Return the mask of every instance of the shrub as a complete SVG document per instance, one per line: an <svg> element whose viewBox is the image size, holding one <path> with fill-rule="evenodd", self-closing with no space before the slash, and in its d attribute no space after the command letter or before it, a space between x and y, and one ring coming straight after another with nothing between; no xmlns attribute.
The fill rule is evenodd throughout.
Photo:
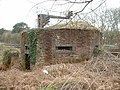
<svg viewBox="0 0 120 90"><path fill-rule="evenodd" d="M3 64L5 64L10 65L11 63L11 59L13 55L14 52L18 52L18 53L20 52L16 49L9 48L11 49L6 49L3 53Z"/></svg>

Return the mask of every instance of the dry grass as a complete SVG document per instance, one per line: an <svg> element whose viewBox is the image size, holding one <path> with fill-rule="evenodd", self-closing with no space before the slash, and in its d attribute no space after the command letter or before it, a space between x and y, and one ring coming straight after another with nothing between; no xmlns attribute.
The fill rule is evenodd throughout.
<svg viewBox="0 0 120 90"><path fill-rule="evenodd" d="M88 30L98 30L96 27L87 22L83 21L72 21L70 22L66 24L66 23L53 26L49 27L48 28L49 29L57 29L60 28L58 29L62 28L66 28L75 29ZM47 28L46 28L46 29L47 29Z"/></svg>
<svg viewBox="0 0 120 90"><path fill-rule="evenodd" d="M103 57L95 58L92 59L83 63L69 64L58 64L49 66L45 66L41 68L37 68L37 69L31 72L27 72L18 70L19 69L14 69L6 71L0 72L0 87L4 88L6 88L2 90L120 90L120 59L116 58L109 58L104 56L104 59ZM48 72L48 74L43 73L43 70L47 70Z"/></svg>

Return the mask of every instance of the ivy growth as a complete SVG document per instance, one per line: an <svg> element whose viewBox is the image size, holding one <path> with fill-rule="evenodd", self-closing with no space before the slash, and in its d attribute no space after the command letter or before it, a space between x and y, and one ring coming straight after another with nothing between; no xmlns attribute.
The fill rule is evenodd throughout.
<svg viewBox="0 0 120 90"><path fill-rule="evenodd" d="M30 62L31 64L35 64L36 62L36 54L37 44L36 46L37 42L37 32L34 30L30 30L28 33L28 42L29 54Z"/></svg>

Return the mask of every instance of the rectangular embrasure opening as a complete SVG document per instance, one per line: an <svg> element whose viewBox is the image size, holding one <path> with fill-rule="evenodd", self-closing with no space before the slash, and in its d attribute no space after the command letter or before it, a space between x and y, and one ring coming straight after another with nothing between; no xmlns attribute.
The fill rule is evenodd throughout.
<svg viewBox="0 0 120 90"><path fill-rule="evenodd" d="M72 51L73 49L73 47L71 46L56 46L56 50L65 50Z"/></svg>

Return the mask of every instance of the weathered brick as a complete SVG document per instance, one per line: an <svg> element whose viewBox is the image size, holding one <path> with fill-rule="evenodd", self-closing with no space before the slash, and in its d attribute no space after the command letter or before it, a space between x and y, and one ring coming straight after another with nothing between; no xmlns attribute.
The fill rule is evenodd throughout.
<svg viewBox="0 0 120 90"><path fill-rule="evenodd" d="M46 30L40 31L40 33L38 35L38 43L37 52L41 52L39 53L37 53L37 63L40 63L41 65L61 63L68 63L79 62L84 59L89 59L91 56L93 49L95 45L99 45L99 47L102 43L102 35L99 31L95 30L88 30L72 29L55 29L53 30ZM70 49L71 46L72 48L72 50L68 50L66 49ZM57 47L59 48L56 48ZM41 56L42 55L44 56Z"/></svg>
<svg viewBox="0 0 120 90"><path fill-rule="evenodd" d="M69 29L65 28L67 29L60 29L44 30L40 30L37 34L37 56L36 54L37 61L36 65L40 66L45 65L47 65L59 63L70 63L81 62L81 60L89 59L91 57L93 50L96 44L97 45L102 46L102 33L97 30L89 30L73 29ZM26 38L27 33L25 32L21 34L22 38L21 39L21 52L23 57L24 57L25 51L25 45L27 41Z"/></svg>

